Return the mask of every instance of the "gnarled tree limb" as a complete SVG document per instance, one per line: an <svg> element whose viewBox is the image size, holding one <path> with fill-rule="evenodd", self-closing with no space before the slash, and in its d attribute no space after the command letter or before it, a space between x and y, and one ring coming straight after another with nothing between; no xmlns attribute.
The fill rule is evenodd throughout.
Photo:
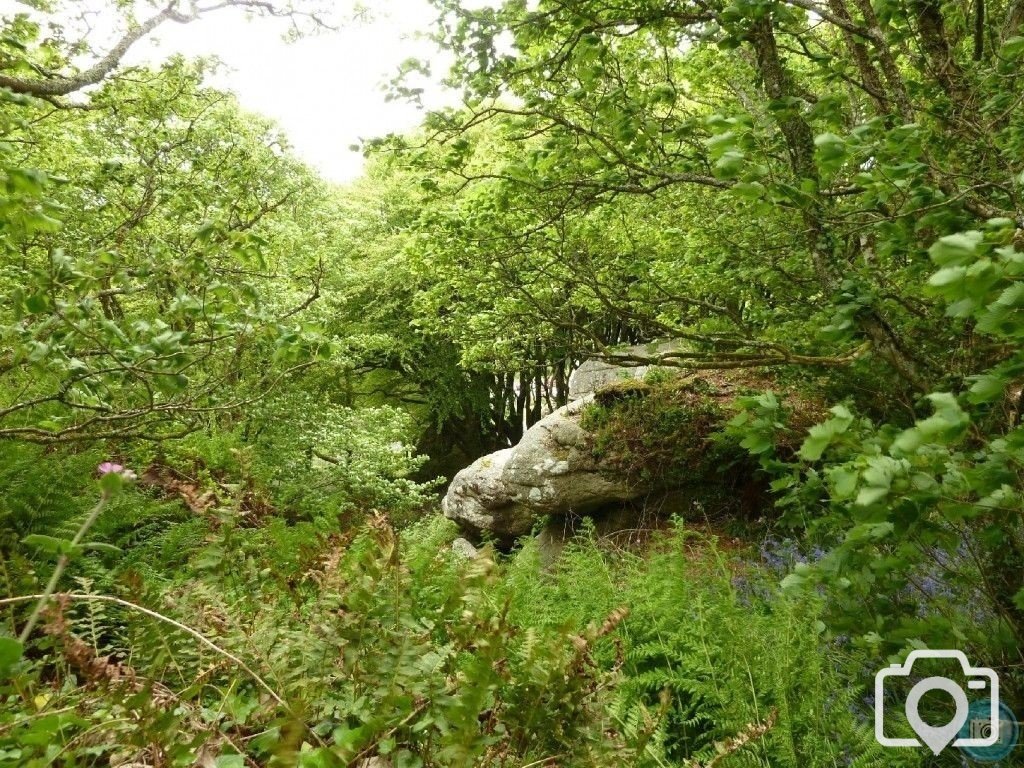
<svg viewBox="0 0 1024 768"><path fill-rule="evenodd" d="M33 96L50 101L76 92L101 82L117 70L128 51L139 41L167 22L185 24L193 22L207 14L227 8L237 8L277 17L306 17L319 27L330 27L325 21L314 13L296 11L268 0L226 0L205 4L172 0L163 10L141 23L133 23L107 53L79 73L35 78L26 78L0 73L0 88L7 88L15 93Z"/></svg>

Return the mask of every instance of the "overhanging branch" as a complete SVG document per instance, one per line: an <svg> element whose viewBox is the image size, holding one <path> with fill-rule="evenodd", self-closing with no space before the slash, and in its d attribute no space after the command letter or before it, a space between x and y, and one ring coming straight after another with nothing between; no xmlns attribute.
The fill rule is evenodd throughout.
<svg viewBox="0 0 1024 768"><path fill-rule="evenodd" d="M142 23L131 27L120 39L108 53L79 74L72 76L37 79L26 79L0 74L0 87L6 88L16 93L45 98L65 96L100 82L118 67L123 58L131 47L162 24L168 21L187 23L197 19L198 15L185 14L177 10L177 3L172 3L159 13Z"/></svg>
<svg viewBox="0 0 1024 768"><path fill-rule="evenodd" d="M136 43L167 22L186 24L197 20L207 14L228 8L243 9L270 16L286 18L302 17L311 20L317 27L332 28L316 13L296 11L286 7L282 7L269 0L224 0L205 4L190 2L186 11L181 7L185 4L179 0L172 0L163 10L141 23L131 25L109 51L90 66L77 74L34 78L26 78L0 73L0 88L5 88L15 93L29 95L49 101L71 94L101 82L118 68L127 53ZM60 107L67 106L57 101Z"/></svg>

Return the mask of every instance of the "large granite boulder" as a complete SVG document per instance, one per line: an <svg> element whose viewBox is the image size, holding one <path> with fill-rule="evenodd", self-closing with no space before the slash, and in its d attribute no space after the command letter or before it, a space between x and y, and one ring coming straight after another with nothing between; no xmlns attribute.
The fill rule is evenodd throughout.
<svg viewBox="0 0 1024 768"><path fill-rule="evenodd" d="M587 361L569 378L570 403L547 416L526 431L519 444L478 459L455 476L442 503L444 512L468 533L489 533L505 546L531 531L541 518L547 517L553 546L570 534L574 519L584 516L610 524L609 533L636 527L614 520L616 513L641 519L651 498L719 498L736 514L747 515L765 505L763 479L757 475L757 465L741 445L710 439L733 414L734 399L743 392L773 389L783 395L791 411L796 437L825 413L819 399L789 388L780 389L768 376L748 371L685 372L678 368L657 364L685 352L685 347L675 342L616 348L613 361ZM584 416L590 404L597 403L592 419ZM780 449L796 452L798 441ZM641 506L628 503L643 499Z"/></svg>
<svg viewBox="0 0 1024 768"><path fill-rule="evenodd" d="M538 518L547 515L584 514L606 505L636 498L648 490L594 459L593 438L580 424L583 409L594 399L589 395L553 412L530 428L517 445L482 457L456 475L442 504L445 515L456 521L464 528L477 532L490 532L505 543L529 532Z"/></svg>

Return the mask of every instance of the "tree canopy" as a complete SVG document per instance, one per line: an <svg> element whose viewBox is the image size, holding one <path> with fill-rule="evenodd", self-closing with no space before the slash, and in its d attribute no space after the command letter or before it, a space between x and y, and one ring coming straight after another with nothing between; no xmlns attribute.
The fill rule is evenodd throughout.
<svg viewBox="0 0 1024 768"><path fill-rule="evenodd" d="M461 767L466 766L952 766L958 759L884 748L873 739L872 713L902 701L900 684L876 702L872 674L919 648L958 648L999 674L1004 704L1024 713L1024 288L1024 0L508 0L486 4L438 0L432 36L451 64L444 82L462 96L460 106L425 113L418 129L364 142L364 176L349 185L332 185L297 158L281 129L208 83L216 63L175 57L155 66L126 66L128 51L157 30L233 11L275 19L286 36L323 33L361 10L321 1L38 2L0 20L0 693L0 765ZM537 424L570 401L569 378L586 359L655 370L579 405L593 455L658 487L636 505L601 511L629 515L630 546L591 522L551 520L517 543L469 541L438 513L446 482L469 464L491 468ZM389 97L416 99L428 62L404 62ZM542 549L560 526L574 534L554 563Z"/></svg>

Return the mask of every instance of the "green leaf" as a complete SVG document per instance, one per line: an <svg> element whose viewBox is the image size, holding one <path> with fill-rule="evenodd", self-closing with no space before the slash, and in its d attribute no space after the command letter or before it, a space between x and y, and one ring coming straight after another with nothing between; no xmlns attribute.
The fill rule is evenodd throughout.
<svg viewBox="0 0 1024 768"><path fill-rule="evenodd" d="M955 441L962 437L969 424L970 418L960 407L955 397L950 393L933 393L927 396L934 409L934 414L926 419L916 422L915 426L906 430L897 437L893 444L895 448L905 453L913 453L922 445L929 442L944 444Z"/></svg>
<svg viewBox="0 0 1024 768"><path fill-rule="evenodd" d="M977 230L941 237L928 251L932 259L938 266L948 266L964 264L974 257L978 246L983 241L983 234Z"/></svg>
<svg viewBox="0 0 1024 768"><path fill-rule="evenodd" d="M1002 397L1009 382L1008 378L992 373L987 373L973 377L973 383L969 391L971 402L975 403L992 402Z"/></svg>
<svg viewBox="0 0 1024 768"><path fill-rule="evenodd" d="M32 341L27 345L30 350L27 359L31 362L39 362L45 359L49 354L52 348L47 344L35 341Z"/></svg>
<svg viewBox="0 0 1024 768"><path fill-rule="evenodd" d="M755 182L738 182L731 187L731 191L740 198L748 200L757 200L764 197L766 190L762 183L754 181Z"/></svg>
<svg viewBox="0 0 1024 768"><path fill-rule="evenodd" d="M207 243L211 241L218 229L216 223L211 221L207 221L202 224L196 232L196 239L201 243Z"/></svg>
<svg viewBox="0 0 1024 768"><path fill-rule="evenodd" d="M1012 337L1024 334L1024 323L1017 313L1024 305L1024 283L1017 282L1006 288L995 301L988 305L985 311L979 314L977 325L979 331L993 335L1002 335Z"/></svg>
<svg viewBox="0 0 1024 768"><path fill-rule="evenodd" d="M895 528L893 524L888 522L859 525L850 530L847 536L847 540L851 542L866 541L879 541L890 536L894 532Z"/></svg>
<svg viewBox="0 0 1024 768"><path fill-rule="evenodd" d="M800 459L811 462L819 460L826 449L838 436L846 432L849 427L853 422L853 417L845 407L839 406L832 409L834 418L810 428L808 436L804 441L799 452Z"/></svg>
<svg viewBox="0 0 1024 768"><path fill-rule="evenodd" d="M746 155L739 151L731 150L724 153L717 161L714 166L719 175L727 178L737 175L743 168L747 160Z"/></svg>
<svg viewBox="0 0 1024 768"><path fill-rule="evenodd" d="M39 313L47 311L49 307L49 301L46 295L42 293L35 293L26 297L25 302L25 308L31 313Z"/></svg>
<svg viewBox="0 0 1024 768"><path fill-rule="evenodd" d="M890 493L890 487L872 486L868 486L861 489L856 498L855 504L859 506L869 506L883 499Z"/></svg>
<svg viewBox="0 0 1024 768"><path fill-rule="evenodd" d="M830 470L828 474L829 480L832 486L832 497L839 500L851 498L855 491L859 477L859 473L854 469L840 466Z"/></svg>
<svg viewBox="0 0 1024 768"><path fill-rule="evenodd" d="M32 534L22 538L22 543L28 546L35 547L50 554L72 556L79 554L81 550L77 547L73 547L70 540L64 539L42 534Z"/></svg>
<svg viewBox="0 0 1024 768"><path fill-rule="evenodd" d="M769 437L760 433L750 433L741 441L740 446L747 450L750 454L757 455L762 454L770 450L774 446Z"/></svg>
<svg viewBox="0 0 1024 768"><path fill-rule="evenodd" d="M1024 54L1024 37L1020 36L1015 36L1007 39L1000 48L998 54L1000 58L1008 60L1013 60L1018 58Z"/></svg>
<svg viewBox="0 0 1024 768"><path fill-rule="evenodd" d="M803 587L807 580L805 577L795 573L791 573L784 578L780 583L780 586L783 591L794 591Z"/></svg>
<svg viewBox="0 0 1024 768"><path fill-rule="evenodd" d="M1014 603L1020 610L1024 611L1024 588L1023 588L1017 592L1013 598Z"/></svg>
<svg viewBox="0 0 1024 768"><path fill-rule="evenodd" d="M0 636L0 675L6 675L10 668L22 658L24 648L21 643L14 638L5 636Z"/></svg>
<svg viewBox="0 0 1024 768"><path fill-rule="evenodd" d="M946 267L933 274L928 281L929 285L936 287L948 286L963 281L968 270L963 266L952 266Z"/></svg>
<svg viewBox="0 0 1024 768"><path fill-rule="evenodd" d="M834 160L842 158L846 155L846 143L842 138L833 133L824 133L815 137L814 143L818 150L820 156L826 160Z"/></svg>

